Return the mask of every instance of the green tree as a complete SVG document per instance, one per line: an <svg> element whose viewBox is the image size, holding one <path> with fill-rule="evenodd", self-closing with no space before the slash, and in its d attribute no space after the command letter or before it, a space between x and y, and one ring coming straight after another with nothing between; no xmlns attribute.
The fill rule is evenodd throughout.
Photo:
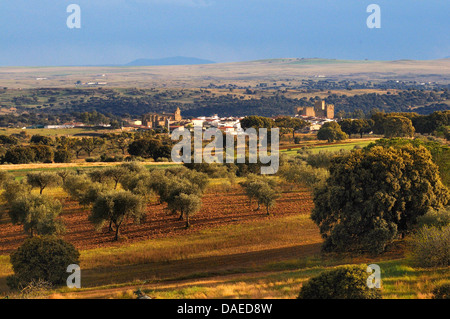
<svg viewBox="0 0 450 319"><path fill-rule="evenodd" d="M99 195L107 191L108 188L107 185L91 181L86 175L71 175L66 178L66 180L63 185L63 189L68 193L70 197L78 201L80 205L87 206L92 204L97 199Z"/></svg>
<svg viewBox="0 0 450 319"><path fill-rule="evenodd" d="M154 139L145 138L143 139L139 139L134 141L129 145L128 149L128 153L131 155L138 156L146 158L153 158L155 161L159 158L171 158L171 146L163 144L160 140Z"/></svg>
<svg viewBox="0 0 450 319"><path fill-rule="evenodd" d="M45 145L32 145L30 146L29 146L34 153L34 160L32 161L46 163L51 163L53 160L54 156L54 152L52 147Z"/></svg>
<svg viewBox="0 0 450 319"><path fill-rule="evenodd" d="M196 195L199 197L201 196L201 192L198 186L194 184L190 181L186 179L182 178L177 178L173 177L168 179L168 184L166 185L167 189L167 193L163 195L163 199L168 205L168 209L174 213L180 212L180 216L179 220L182 220L184 216L183 214L184 212L182 205L180 203L179 197L181 194L190 195Z"/></svg>
<svg viewBox="0 0 450 319"><path fill-rule="evenodd" d="M56 173L60 178L63 184L64 184L67 178L68 177L74 174L74 172L68 169L64 169L56 172Z"/></svg>
<svg viewBox="0 0 450 319"><path fill-rule="evenodd" d="M101 193L93 205L91 214L88 219L99 229L107 222L113 225L115 229L115 233L114 240L117 241L120 235L120 228L123 224L123 223L129 219L133 219L135 223L140 223L144 216L145 212L142 197L134 194L128 191L116 191L102 194Z"/></svg>
<svg viewBox="0 0 450 319"><path fill-rule="evenodd" d="M326 123L320 128L320 129L317 134L317 138L320 140L326 140L331 143L337 141L339 141L344 140L348 138L348 135L342 131L340 126L337 122L331 121Z"/></svg>
<svg viewBox="0 0 450 319"><path fill-rule="evenodd" d="M257 210L259 210L261 205L262 204L266 206L266 210L268 215L270 214L270 208L274 206L277 198L279 197L277 190L277 185L275 181L266 177L260 176L253 174L249 174L246 181L239 183L244 189L245 193L249 199L251 204L253 199L257 200L258 206Z"/></svg>
<svg viewBox="0 0 450 319"><path fill-rule="evenodd" d="M289 117L280 117L275 120L275 124L277 127L286 129L290 130L292 134L292 138L295 139L295 132L302 129L307 127L310 126L310 123L305 121L301 119Z"/></svg>
<svg viewBox="0 0 450 319"><path fill-rule="evenodd" d="M115 142L115 144L117 147L117 148L121 150L123 155L125 155L127 150L129 146L132 141L132 139L130 135L126 133L122 133L122 134L118 136Z"/></svg>
<svg viewBox="0 0 450 319"><path fill-rule="evenodd" d="M412 260L421 267L450 267L450 225L446 225L441 227L430 226L425 226L420 229L412 236L411 245L411 252L410 252Z"/></svg>
<svg viewBox="0 0 450 319"><path fill-rule="evenodd" d="M344 119L338 122L338 123L340 126L342 131L346 133L346 134L350 136L350 135L354 134L353 120L351 119Z"/></svg>
<svg viewBox="0 0 450 319"><path fill-rule="evenodd" d="M70 163L72 159L72 153L66 148L60 148L54 152L54 162L57 163Z"/></svg>
<svg viewBox="0 0 450 319"><path fill-rule="evenodd" d="M118 184L123 181L126 177L126 176L130 174L130 171L123 167L118 166L120 167L111 167L107 169L106 168L105 174L107 177L111 179L114 183L114 189L117 189Z"/></svg>
<svg viewBox="0 0 450 319"><path fill-rule="evenodd" d="M0 188L4 188L6 183L12 181L14 178L15 177L8 172L6 171L0 171Z"/></svg>
<svg viewBox="0 0 450 319"><path fill-rule="evenodd" d="M287 164L282 167L280 171L280 175L288 182L293 183L299 185L304 185L312 189L313 189L324 184L329 175L329 173L327 169L321 167L317 168L310 165L302 161L295 161L295 162Z"/></svg>
<svg viewBox="0 0 450 319"><path fill-rule="evenodd" d="M100 148L105 144L105 140L102 138L95 137L93 138L82 138L82 140L80 142L80 146L88 155L90 157L92 153L96 150Z"/></svg>
<svg viewBox="0 0 450 319"><path fill-rule="evenodd" d="M36 234L39 235L50 235L63 233L65 229L63 223L57 219L63 209L60 202L49 197L41 195L36 195L32 194L27 196L22 196L14 200L9 211L9 215L13 224L16 225L23 225L24 231L32 237Z"/></svg>
<svg viewBox="0 0 450 319"><path fill-rule="evenodd" d="M361 139L365 133L370 133L374 122L372 120L358 119L357 119L352 121L352 133L355 134L360 134Z"/></svg>
<svg viewBox="0 0 450 319"><path fill-rule="evenodd" d="M42 193L45 188L59 185L61 181L60 177L57 174L49 172L31 172L26 175L26 176L28 184L32 186L34 188L39 188L40 190L40 194L43 194Z"/></svg>
<svg viewBox="0 0 450 319"><path fill-rule="evenodd" d="M25 286L31 282L37 280L44 280L55 285L64 284L68 276L67 267L72 264L79 264L79 253L73 245L55 237L45 236L41 237L35 237L27 239L16 251L11 254L10 259L14 273L15 274L7 279L8 285L13 289Z"/></svg>
<svg viewBox="0 0 450 319"><path fill-rule="evenodd" d="M258 116L248 116L243 119L240 121L242 129L253 128L257 129L261 128L265 128L270 129L274 127L275 123L272 119L264 117Z"/></svg>
<svg viewBox="0 0 450 319"><path fill-rule="evenodd" d="M389 138L398 137L410 137L414 136L415 129L414 128L411 120L405 117L401 116L389 116L385 118L384 127L384 133L385 137Z"/></svg>
<svg viewBox="0 0 450 319"><path fill-rule="evenodd" d="M404 235L417 221L418 217L423 215L431 208L438 208L448 203L449 197L449 190L441 183L437 166L432 162L430 152L422 146L416 147L407 145L398 149L378 147L354 151L350 153L335 157L330 168L330 176L324 186L319 188L315 191L314 198L315 207L312 214L312 219L316 222L325 241L324 249L341 251L350 250L366 250L378 253L384 251L385 247L400 233Z"/></svg>
<svg viewBox="0 0 450 319"><path fill-rule="evenodd" d="M12 202L13 202L18 198L22 196L26 196L30 194L31 194L32 187L27 183L23 180L19 181L12 179L13 180L9 180L5 181L3 185L4 191L2 195L3 198L10 206Z"/></svg>
<svg viewBox="0 0 450 319"><path fill-rule="evenodd" d="M270 215L270 208L272 208L276 203L276 199L279 198L279 195L276 189L277 188L271 187L268 183L264 183L262 186L257 189L256 195L258 202L266 206L266 211L267 215Z"/></svg>
<svg viewBox="0 0 450 319"><path fill-rule="evenodd" d="M17 146L7 150L2 160L2 162L14 164L26 164L34 162L36 158L36 155L33 149L29 147L25 146Z"/></svg>
<svg viewBox="0 0 450 319"><path fill-rule="evenodd" d="M53 144L53 139L47 136L37 135L33 135L31 138L31 143L37 144L48 145L50 145L49 146Z"/></svg>
<svg viewBox="0 0 450 319"><path fill-rule="evenodd" d="M92 182L101 183L108 183L106 182L110 181L110 177L108 174L108 168L98 168L100 169L95 169L88 172L87 175L91 180Z"/></svg>
<svg viewBox="0 0 450 319"><path fill-rule="evenodd" d="M180 193L175 199L176 204L181 212L181 215L185 217L186 223L186 228L190 228L190 217L196 213L201 209L202 203L201 199L198 195L194 194L190 194Z"/></svg>

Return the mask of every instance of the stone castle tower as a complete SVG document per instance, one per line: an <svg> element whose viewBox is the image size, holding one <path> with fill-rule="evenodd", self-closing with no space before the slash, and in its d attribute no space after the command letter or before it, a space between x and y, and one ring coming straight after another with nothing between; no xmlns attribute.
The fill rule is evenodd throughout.
<svg viewBox="0 0 450 319"><path fill-rule="evenodd" d="M316 101L315 104L314 108L316 115L316 117L321 117L331 119L335 118L334 117L334 105L328 104L325 103L325 101L319 100L320 101Z"/></svg>
<svg viewBox="0 0 450 319"><path fill-rule="evenodd" d="M297 114L302 116L315 117L325 118L329 119L333 119L334 117L334 112L335 108L334 105L330 104L326 104L325 101L319 100L320 101L316 101L314 107L301 107L297 108Z"/></svg>
<svg viewBox="0 0 450 319"><path fill-rule="evenodd" d="M142 117L142 125L152 129L160 127L169 127L170 123L174 123L182 121L181 111L179 107L178 106L176 110L173 114L167 113L154 113L144 114Z"/></svg>
<svg viewBox="0 0 450 319"><path fill-rule="evenodd" d="M174 113L174 121L177 122L181 121L182 120L181 111L179 107L177 107L176 111Z"/></svg>

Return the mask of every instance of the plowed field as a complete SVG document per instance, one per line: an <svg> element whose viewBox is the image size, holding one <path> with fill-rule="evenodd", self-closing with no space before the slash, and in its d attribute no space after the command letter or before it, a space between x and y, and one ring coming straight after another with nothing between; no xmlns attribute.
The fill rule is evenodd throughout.
<svg viewBox="0 0 450 319"><path fill-rule="evenodd" d="M249 202L239 186L235 186L228 192L217 192L210 190L203 198L203 206L200 212L191 218L191 229L185 229L185 221L178 221L178 215L170 215L163 205L152 203L148 204L146 220L139 225L130 222L121 228L121 239L117 242L113 242L113 234L104 229L96 231L94 227L88 220L89 210L79 206L77 202L67 199L63 199L64 212L62 216L67 230L64 238L73 244L79 249L88 249L117 246L128 243L156 238L173 236L178 234L195 232L202 229L235 223L240 223L273 218L295 214L309 214L313 205L310 192L306 189L296 189L292 192L286 187L271 212L273 214L268 218L265 213L265 207L258 211L254 202L250 208ZM19 246L26 237L21 226L14 226L6 220L0 224L0 255L8 254Z"/></svg>

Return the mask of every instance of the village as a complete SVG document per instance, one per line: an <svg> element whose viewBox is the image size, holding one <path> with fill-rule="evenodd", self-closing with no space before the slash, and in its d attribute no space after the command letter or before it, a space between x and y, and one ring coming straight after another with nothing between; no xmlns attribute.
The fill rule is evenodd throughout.
<svg viewBox="0 0 450 319"><path fill-rule="evenodd" d="M177 108L174 113L148 113L141 116L141 118L136 118L130 121L123 121L121 127L121 131L153 130L166 133L170 133L177 129L181 130L186 129L192 131L194 127L201 127L205 130L212 128L216 128L228 134L236 136L237 135L245 134L244 130L241 125L241 120L245 117L221 117L217 114L192 118L183 118L181 112L180 108ZM334 113L334 105L327 104L321 100L316 102L314 107L297 107L294 118L301 119L311 124L305 128L298 131L300 133L311 133L319 131L322 126L327 122L336 121ZM111 128L111 124L99 124L95 126L90 126L80 122L71 122L71 123L43 125L36 125L28 127L23 127L23 129L34 129L38 128L49 129L92 128L102 128L104 129ZM275 120L281 116L276 116L271 118Z"/></svg>

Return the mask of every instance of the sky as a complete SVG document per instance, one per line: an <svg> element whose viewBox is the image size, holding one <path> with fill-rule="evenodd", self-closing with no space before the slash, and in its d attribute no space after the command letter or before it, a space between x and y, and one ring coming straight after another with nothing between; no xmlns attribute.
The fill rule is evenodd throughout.
<svg viewBox="0 0 450 319"><path fill-rule="evenodd" d="M221 62L230 62L277 58L314 58L387 60L410 59L424 60L450 57L450 1L446 0L217 0L6 0L0 0L0 66L36 66L125 64L139 58L160 58L176 56L194 57ZM366 21L370 14L365 11L370 4L378 4L381 9L381 28L368 29ZM81 7L81 28L68 29L66 21L69 15L66 10L71 3Z"/></svg>

